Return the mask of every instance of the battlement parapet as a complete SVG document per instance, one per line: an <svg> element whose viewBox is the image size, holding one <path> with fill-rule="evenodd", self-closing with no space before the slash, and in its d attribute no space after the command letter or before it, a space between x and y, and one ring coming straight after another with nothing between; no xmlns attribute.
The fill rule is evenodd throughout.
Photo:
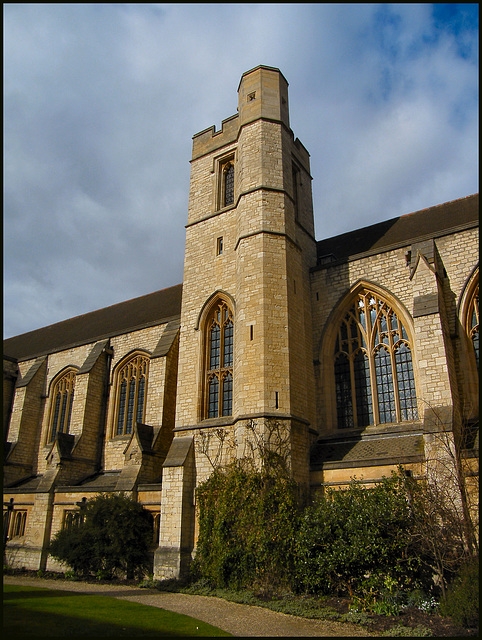
<svg viewBox="0 0 482 640"><path fill-rule="evenodd" d="M232 143L236 141L239 130L239 114L237 113L225 119L221 122L221 129L217 131L214 125L198 133L193 136L193 149L192 158L193 160L201 156Z"/></svg>

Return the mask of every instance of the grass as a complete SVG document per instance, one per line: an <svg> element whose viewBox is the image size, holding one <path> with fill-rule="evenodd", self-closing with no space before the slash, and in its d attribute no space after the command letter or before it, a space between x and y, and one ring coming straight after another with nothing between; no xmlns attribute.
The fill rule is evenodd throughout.
<svg viewBox="0 0 482 640"><path fill-rule="evenodd" d="M4 615L3 630L7 637L16 638L85 637L160 637L164 636L195 637L209 637L228 636L231 635L211 625L188 616L141 604L105 596L74 594L70 592L26 586L4 585Z"/></svg>

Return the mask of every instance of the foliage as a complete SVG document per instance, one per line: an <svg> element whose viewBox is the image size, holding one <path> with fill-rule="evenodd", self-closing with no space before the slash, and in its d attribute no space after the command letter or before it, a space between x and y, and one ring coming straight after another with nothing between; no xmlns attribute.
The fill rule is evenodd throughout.
<svg viewBox="0 0 482 640"><path fill-rule="evenodd" d="M479 618L479 567L478 558L474 558L471 562L463 567L443 598L440 604L439 612L443 615L450 616L455 623L465 627L477 627Z"/></svg>
<svg viewBox="0 0 482 640"><path fill-rule="evenodd" d="M392 594L402 588L414 588L421 577L418 558L411 544L411 518L410 507L402 479L396 474L370 489L364 488L361 482L353 480L347 490L326 490L311 507L307 508L301 519L301 525L297 536L295 570L297 585L308 592L362 594L367 598L384 590Z"/></svg>
<svg viewBox="0 0 482 640"><path fill-rule="evenodd" d="M293 550L300 507L300 493L298 487L288 474L280 469L275 473L265 466L259 471L237 460L223 469L215 469L211 477L198 487L199 521L199 536L194 568L197 575L206 579L215 587L239 587L256 584L261 588L267 585L280 587L288 581L293 569Z"/></svg>
<svg viewBox="0 0 482 640"><path fill-rule="evenodd" d="M473 458L465 456L463 452L478 430L478 426L472 423L462 424L454 430L447 430L446 419L440 409L432 407L426 403L427 407L425 420L431 433L426 451L426 458L422 474L423 480L405 477L406 488L411 500L413 527L412 534L414 543L419 550L421 560L434 575L436 582L444 596L448 586L463 565L474 561L478 554L478 473L474 473Z"/></svg>
<svg viewBox="0 0 482 640"><path fill-rule="evenodd" d="M105 579L118 572L129 577L144 574L150 565L149 549L152 538L152 515L134 500L121 494L102 494L86 502L82 509L82 520L75 526L70 529L63 529L57 533L51 542L49 552L53 557L69 565L74 572L81 576L95 575L99 579Z"/></svg>

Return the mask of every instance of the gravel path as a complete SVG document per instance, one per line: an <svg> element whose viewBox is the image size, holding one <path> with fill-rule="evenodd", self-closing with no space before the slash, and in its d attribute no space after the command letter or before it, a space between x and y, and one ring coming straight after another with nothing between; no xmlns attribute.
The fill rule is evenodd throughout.
<svg viewBox="0 0 482 640"><path fill-rule="evenodd" d="M119 585L99 584L11 576L4 576L4 584L32 586L91 594L98 594L127 600L184 614L206 622L226 631L234 636L251 637L377 637L357 625L321 620L311 620L272 611L265 608L234 603L212 597L160 592L156 590Z"/></svg>

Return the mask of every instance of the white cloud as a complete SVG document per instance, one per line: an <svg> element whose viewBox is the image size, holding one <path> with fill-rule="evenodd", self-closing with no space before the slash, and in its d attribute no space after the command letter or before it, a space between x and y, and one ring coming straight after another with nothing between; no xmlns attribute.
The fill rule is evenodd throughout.
<svg viewBox="0 0 482 640"><path fill-rule="evenodd" d="M243 72L260 64L278 66L290 84L290 124L311 155L317 235L319 239L478 191L478 176L478 30L465 15L450 28L441 8L435 21L433 5L421 4L96 4L4 4L5 187L4 218L5 336L13 335L181 282L192 135L236 113L238 83Z"/></svg>

